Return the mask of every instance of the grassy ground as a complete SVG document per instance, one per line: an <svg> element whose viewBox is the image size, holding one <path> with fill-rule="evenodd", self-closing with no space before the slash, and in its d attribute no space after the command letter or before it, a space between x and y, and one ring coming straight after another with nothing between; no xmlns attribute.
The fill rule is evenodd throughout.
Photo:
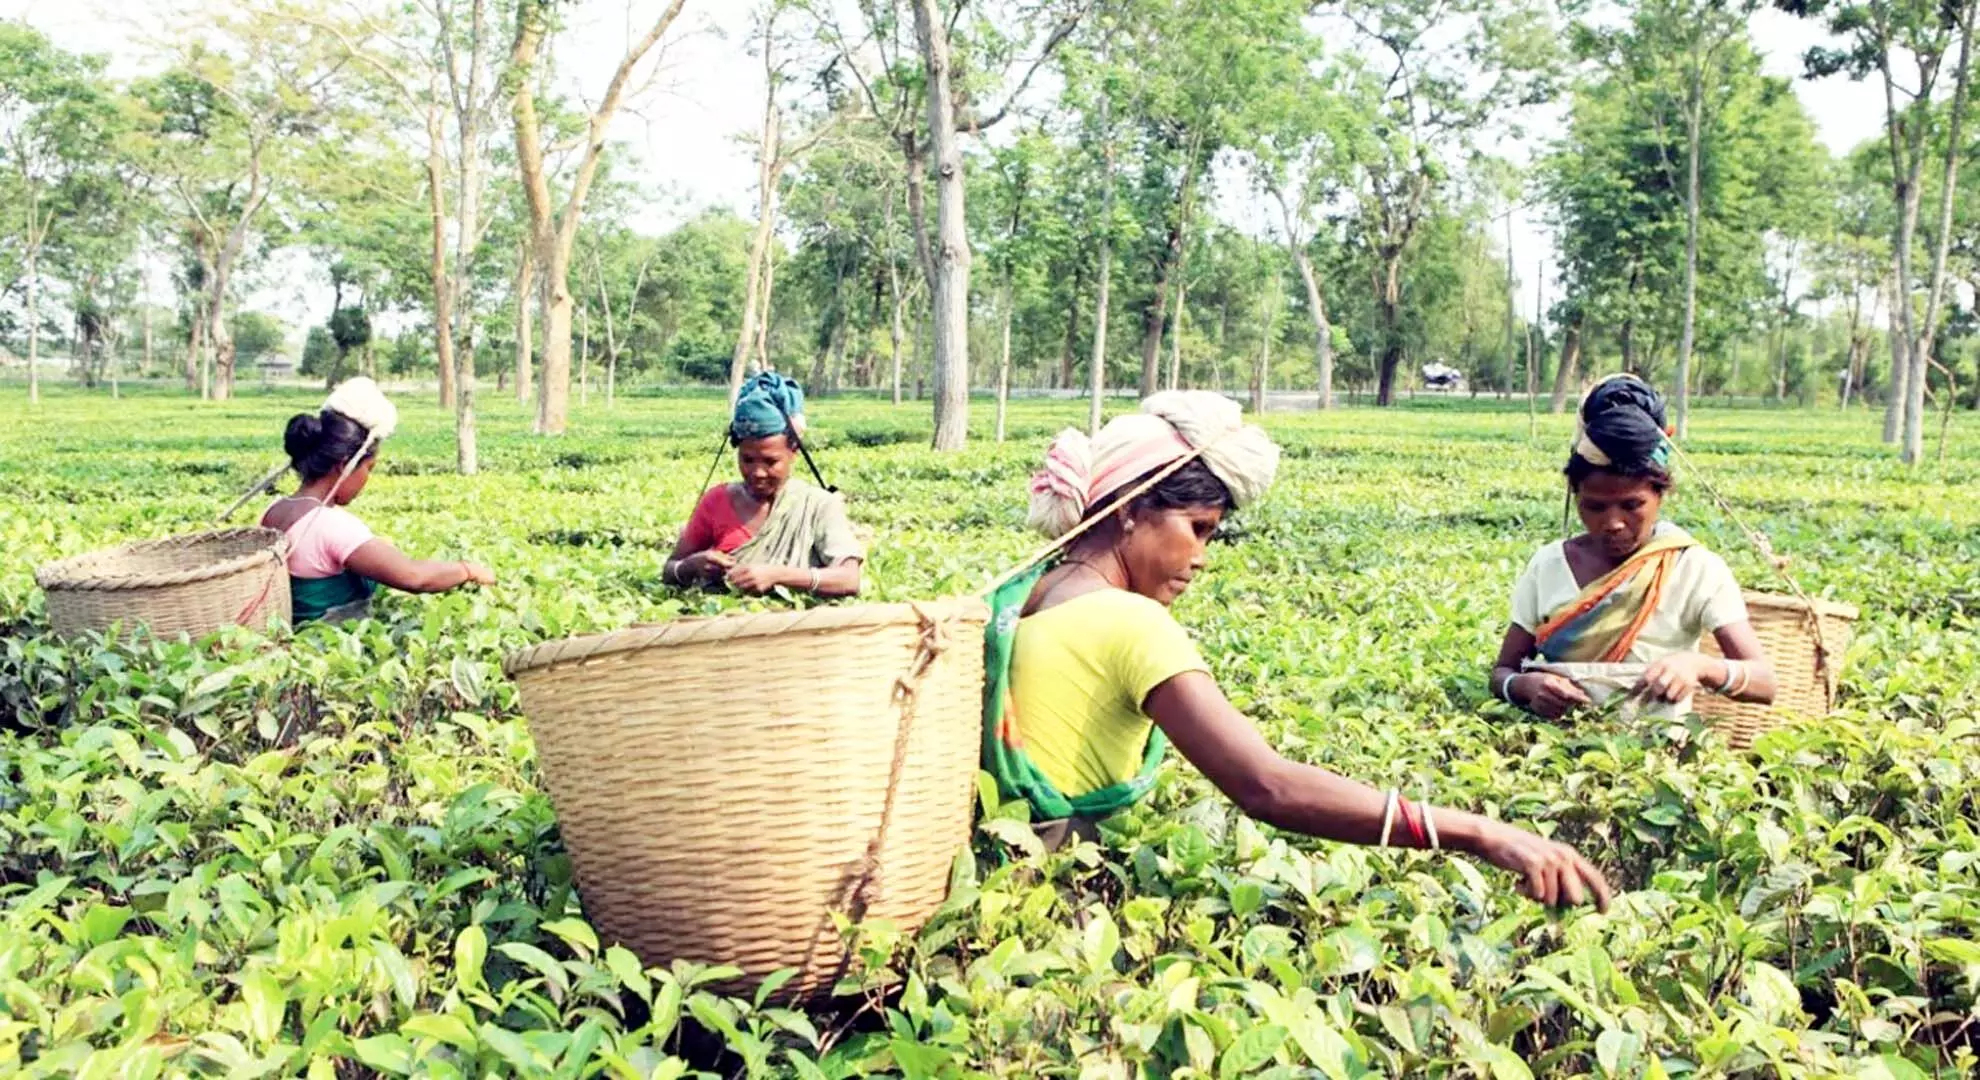
<svg viewBox="0 0 1980 1080"><path fill-rule="evenodd" d="M1523 405L1426 399L1397 410L1266 416L1287 454L1279 485L1214 552L1211 574L1177 605L1231 694L1289 755L1537 825L1585 845L1631 893L1618 912L1551 919L1516 896L1504 876L1458 859L1359 851L1279 835L1238 820L1187 764L1172 762L1157 793L1084 854L1039 858L1009 850L991 825L949 910L890 961L910 982L879 1010L786 1014L699 994L688 979L642 975L589 944L579 904L500 655L546 637L737 605L660 587L660 562L715 455L722 406L714 397L632 397L579 410L569 437L535 440L515 403L483 392L482 475L454 477L448 417L411 400L358 511L408 551L485 561L502 581L486 592L386 599L367 625L299 634L282 649L246 633L197 644L63 645L47 637L31 570L47 558L198 526L278 458L282 423L318 394L253 392L220 406L140 388L116 402L54 386L38 412L15 405L0 442L0 991L0 1072L291 1073L311 1068L462 1075L537 1072L1127 1076L1247 1075L1911 1075L1971 1070L1980 946L1980 755L1980 444L1956 431L1946 462L1902 470L1865 414L1701 410L1686 448L1705 477L1792 559L1806 589L1862 606L1840 714L1733 755L1694 731L1530 724L1486 700L1483 680L1519 566L1560 529L1566 418L1542 416L1534 438ZM825 400L812 405L821 463L877 537L869 596L897 600L973 590L1034 545L1021 531L1025 477L1052 431L1085 418L1081 402L1019 402L1002 447L979 400L969 452L927 452L925 406ZM1726 555L1745 585L1771 588L1767 566L1686 476L1666 511Z"/></svg>

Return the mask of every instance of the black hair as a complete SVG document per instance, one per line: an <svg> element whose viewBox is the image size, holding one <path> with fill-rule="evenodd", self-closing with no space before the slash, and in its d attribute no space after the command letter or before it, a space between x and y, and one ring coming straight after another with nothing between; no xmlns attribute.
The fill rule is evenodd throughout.
<svg viewBox="0 0 1980 1080"><path fill-rule="evenodd" d="M1234 508L1235 502L1229 489L1200 457L1192 460L1134 498L1126 506L1130 513L1181 509L1212 508L1227 512ZM1113 496L1088 512L1089 518L1107 515L1121 509L1119 496ZM1134 491L1168 465L1145 473L1121 487L1121 493Z"/></svg>
<svg viewBox="0 0 1980 1080"><path fill-rule="evenodd" d="M285 431L284 446L293 467L306 484L324 477L339 474L366 442L370 434L364 426L339 413L327 409L315 414L305 413L292 417ZM378 448L373 444L366 453L367 458L375 456Z"/></svg>
<svg viewBox="0 0 1980 1080"><path fill-rule="evenodd" d="M1652 461L1613 461L1608 465L1597 465L1577 453L1572 453L1564 470L1570 489L1577 491L1590 476L1601 473L1628 478L1642 479L1661 494L1669 491L1674 485L1674 478L1667 468Z"/></svg>

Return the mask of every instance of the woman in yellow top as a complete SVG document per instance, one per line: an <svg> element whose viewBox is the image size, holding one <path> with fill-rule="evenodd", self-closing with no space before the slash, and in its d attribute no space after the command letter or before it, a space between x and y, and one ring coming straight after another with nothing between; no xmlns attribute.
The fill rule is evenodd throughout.
<svg viewBox="0 0 1980 1080"><path fill-rule="evenodd" d="M1115 419L1092 439L1068 430L1055 441L1033 485L1031 523L1050 537L1085 529L1055 566L1017 578L996 592L988 652L986 763L1008 795L1028 799L1036 817L1089 822L1123 808L1145 794L1168 741L1247 813L1269 824L1327 839L1363 844L1446 847L1470 853L1523 876L1526 893L1545 903L1608 903L1609 889L1601 874L1568 847L1478 815L1419 804L1279 755L1227 700L1168 607L1205 568L1206 545L1227 512L1260 496L1276 470L1278 451L1258 428L1243 426L1238 405L1215 393L1170 391L1147 398L1140 413Z"/></svg>

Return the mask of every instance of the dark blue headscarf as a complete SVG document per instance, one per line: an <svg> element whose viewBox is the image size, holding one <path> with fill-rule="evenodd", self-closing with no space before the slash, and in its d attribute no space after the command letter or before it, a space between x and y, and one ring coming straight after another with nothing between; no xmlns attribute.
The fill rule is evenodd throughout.
<svg viewBox="0 0 1980 1080"><path fill-rule="evenodd" d="M796 381L775 372L761 372L751 377L743 384L734 407L729 435L734 442L785 434L795 439L802 433L804 402L803 390Z"/></svg>

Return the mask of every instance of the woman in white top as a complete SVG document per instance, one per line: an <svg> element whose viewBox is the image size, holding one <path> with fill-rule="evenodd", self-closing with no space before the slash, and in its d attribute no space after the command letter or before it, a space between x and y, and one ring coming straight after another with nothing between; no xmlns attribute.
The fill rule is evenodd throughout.
<svg viewBox="0 0 1980 1080"><path fill-rule="evenodd" d="M1657 392L1632 375L1616 375L1602 381L1583 400L1576 442L1564 472L1586 532L1545 546L1530 560L1514 589L1511 619L1490 679L1495 696L1551 719L1622 690L1682 712L1700 689L1751 702L1770 703L1775 693L1774 672L1752 627L1738 586L1725 562L1680 528L1658 519L1663 497L1671 486L1664 404ZM1697 647L1704 634L1711 633L1725 659L1703 655Z"/></svg>
<svg viewBox="0 0 1980 1080"><path fill-rule="evenodd" d="M362 494L376 461L377 441L371 429L346 413L397 417L391 405L368 379L354 379L340 386L320 413L293 416L285 431L285 448L302 482L295 494L272 503L261 519L262 526L282 530L287 537L293 618L297 625L318 620L334 621L364 615L377 584L409 592L444 592L472 582L491 585L495 578L488 569L467 561L444 562L410 559L386 540L376 538L364 523L344 507ZM390 421L373 420L375 425L390 427Z"/></svg>

